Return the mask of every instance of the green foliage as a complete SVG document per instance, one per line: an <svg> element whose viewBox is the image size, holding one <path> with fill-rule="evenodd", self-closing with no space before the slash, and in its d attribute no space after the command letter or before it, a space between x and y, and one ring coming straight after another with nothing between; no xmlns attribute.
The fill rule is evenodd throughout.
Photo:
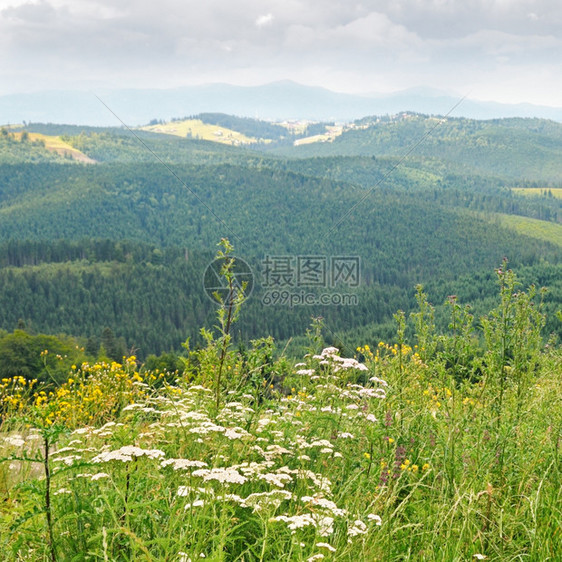
<svg viewBox="0 0 562 562"><path fill-rule="evenodd" d="M418 312L410 318L416 328L412 337L427 344L425 356L408 345L408 323L403 312L396 315L399 343L360 347L362 363L331 348L321 349L320 321L309 331L313 352L295 367L273 360L274 346L270 338L254 341L250 350L230 348L226 361L234 372L224 380L228 400L217 408L210 378L208 387L195 384L190 375L137 372L134 357L123 365L89 364L86 374L73 370L68 381L47 398L39 387L27 402L2 384L1 397L22 402L3 422L4 438L0 443L0 539L5 559L140 559L283 560L346 559L399 561L407 558L431 561L482 559L554 559L562 548L559 439L562 422L562 357L559 349L537 343L539 317L532 303L532 292L519 292L516 277L503 266L498 272L500 305L489 313L483 327L484 364L477 356L471 370L482 369L482 377L474 380L457 376L469 349L476 347L470 315L452 297L447 305L451 325L443 331L433 326L433 310L422 287L417 287ZM528 378L523 401L514 375L507 378L503 396L506 424L498 431L497 404L502 358ZM518 363L517 348L533 359L531 368ZM216 367L221 351L210 340ZM280 377L276 386L267 385L272 375ZM504 341L511 353L498 352ZM106 409L108 401L121 407ZM102 392L113 383L113 393Z"/></svg>
<svg viewBox="0 0 562 562"><path fill-rule="evenodd" d="M83 350L75 339L65 336L54 336L42 334L30 334L20 328L11 333L0 336L0 378L7 378L18 376L30 380L36 379L42 382L60 382L65 379L72 364L79 364L88 359Z"/></svg>
<svg viewBox="0 0 562 562"><path fill-rule="evenodd" d="M18 139L15 134L8 131L2 127L0 137L0 164L13 164L30 163L57 162L59 163L68 162L68 160L56 153L46 149L43 142L39 140L30 141L28 131L23 131Z"/></svg>
<svg viewBox="0 0 562 562"><path fill-rule="evenodd" d="M486 358L492 385L497 389L497 405L498 427L501 431L503 411L503 400L507 386L511 385L516 388L517 404L514 423L518 423L521 410L539 360L539 356L542 345L541 331L545 322L541 304L537 304L534 299L536 294L535 286L531 286L527 292L518 290L519 283L513 271L507 268L507 259L496 272L500 288L501 304L482 320L487 349Z"/></svg>

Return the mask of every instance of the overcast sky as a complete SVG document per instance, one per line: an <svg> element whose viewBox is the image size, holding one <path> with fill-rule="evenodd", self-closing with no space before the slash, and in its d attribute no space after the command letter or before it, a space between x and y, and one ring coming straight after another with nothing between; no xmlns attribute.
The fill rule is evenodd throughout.
<svg viewBox="0 0 562 562"><path fill-rule="evenodd" d="M165 88L216 82L255 85L288 78L305 84L323 86L339 92L389 92L422 85L477 99L562 106L562 0L317 0L0 0L0 94L52 89Z"/></svg>

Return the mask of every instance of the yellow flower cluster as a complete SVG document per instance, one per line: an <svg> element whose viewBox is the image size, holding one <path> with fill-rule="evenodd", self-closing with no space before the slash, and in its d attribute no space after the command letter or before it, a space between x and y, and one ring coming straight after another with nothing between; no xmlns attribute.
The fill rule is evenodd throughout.
<svg viewBox="0 0 562 562"><path fill-rule="evenodd" d="M74 427L82 424L99 423L110 419L120 412L123 407L143 399L146 395L146 390L148 386L143 377L137 370L136 356L125 357L122 363L113 362L109 363L103 361L92 364L85 364L79 369L74 368L72 375L61 387L57 388L52 397L52 401L56 404L56 408L50 410L49 417L58 422L67 426Z"/></svg>
<svg viewBox="0 0 562 562"><path fill-rule="evenodd" d="M2 379L0 386L0 411L4 413L21 413L28 412L38 427L47 427L55 423L72 428L87 424L103 423L115 417L125 406L142 400L150 389L150 385L165 377L167 373L159 373L157 377L152 373L145 374L138 372L136 356L124 357L122 363L112 362L97 362L93 364L84 364L78 368L74 365L69 377L65 383L55 388L37 384L37 380L27 381L24 377L18 376ZM41 353L44 357L49 352L45 351Z"/></svg>
<svg viewBox="0 0 562 562"><path fill-rule="evenodd" d="M36 378L30 381L19 375L2 379L0 383L0 413L17 412L23 410L28 401L28 397L33 393L33 389L37 382Z"/></svg>
<svg viewBox="0 0 562 562"><path fill-rule="evenodd" d="M391 345L380 340L374 353L368 344L356 348L356 351L364 356L367 362L372 361L376 363L380 362L384 356L389 356L391 357L399 355L400 350L403 358L410 356L414 360L419 360L419 356L416 351L413 355L412 352L415 349L405 343L401 347L397 344Z"/></svg>
<svg viewBox="0 0 562 562"><path fill-rule="evenodd" d="M419 468L420 467L416 464L412 464L410 460L406 458L400 466L400 470L406 471L414 473L414 474L418 472Z"/></svg>
<svg viewBox="0 0 562 562"><path fill-rule="evenodd" d="M365 344L367 345L356 347L356 351L361 354L368 360L372 360L376 357L371 350L369 345Z"/></svg>
<svg viewBox="0 0 562 562"><path fill-rule="evenodd" d="M428 397L431 400L429 405L430 409L440 408L443 402L449 400L452 396L452 392L450 388L446 387L434 387L433 385L429 384L427 389L423 391L424 396Z"/></svg>

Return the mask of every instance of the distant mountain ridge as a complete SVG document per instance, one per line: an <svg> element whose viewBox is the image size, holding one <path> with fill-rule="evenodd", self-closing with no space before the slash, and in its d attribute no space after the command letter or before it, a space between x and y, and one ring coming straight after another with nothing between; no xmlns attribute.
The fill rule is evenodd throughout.
<svg viewBox="0 0 562 562"><path fill-rule="evenodd" d="M383 115L409 111L433 115L444 115L450 112L451 116L484 119L508 117L537 117L562 122L562 107L551 107L526 104L506 104L464 99L436 90L417 88L389 94L355 95L334 92L324 88L305 86L288 80L257 86L247 87L219 83L162 90L155 89L88 91L52 91L0 96L0 124L29 122L58 123L98 126L121 126L120 120L130 126L144 125L153 119L167 119L207 112L220 112L243 117L252 117L267 120L280 120L297 119L319 121L350 121L369 115ZM97 99L96 94L109 107L111 112Z"/></svg>

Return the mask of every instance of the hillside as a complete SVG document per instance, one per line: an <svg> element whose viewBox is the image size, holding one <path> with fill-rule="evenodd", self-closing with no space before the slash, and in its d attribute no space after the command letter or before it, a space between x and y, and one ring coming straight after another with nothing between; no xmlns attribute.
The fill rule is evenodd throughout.
<svg viewBox="0 0 562 562"><path fill-rule="evenodd" d="M466 174L488 175L524 181L560 182L562 178L562 166L560 156L560 148L562 141L562 124L554 122L535 119L511 119L480 121L456 118L429 117L416 114L405 114L392 118L366 118L355 122L353 126L329 143L316 143L281 149L277 153L291 157L362 156L389 156L410 157L416 159L436 159L440 165L446 165L449 171Z"/></svg>
<svg viewBox="0 0 562 562"><path fill-rule="evenodd" d="M220 114L203 114L197 119L246 135L271 134L270 143L235 146L152 131L31 124L26 134L56 138L98 163L94 166L79 165L47 150L42 143L29 140L26 154L14 151L0 169L0 242L6 245L2 276L0 329L12 330L20 318L37 331L95 337L107 326L143 355L175 349L187 335L200 342L199 328L213 320L213 306L201 287L205 264L221 237L228 237L253 270L256 283L237 337L244 341L268 333L281 340L302 336L314 315L323 317L333 339L350 346L388 336L394 310L414 306L414 285L439 283L462 295L466 281L455 288L456 279L477 278L497 266L506 255L514 268L528 268L528 281L539 283L541 267L562 263L558 228L562 218L562 200L555 197L529 197L511 189L515 186L549 185L561 181L561 128L552 122L529 120L482 122L454 119L443 122L417 115L376 121L371 118L356 122L331 142L292 146L298 135L304 138L327 125L290 132L288 128ZM300 256L320 257L327 265L333 257L351 257L360 263L360 287L295 285L268 286L264 265L267 256L285 256L295 267ZM309 292L316 298L323 293L333 300L349 293L356 305L288 305ZM552 312L562 301L562 294L556 286L548 304ZM139 246L128 258L114 249L121 244ZM92 244L113 248L104 259ZM484 302L494 289L487 284L479 298ZM23 143L15 138L8 141L19 149ZM507 167L514 161L522 175Z"/></svg>
<svg viewBox="0 0 562 562"><path fill-rule="evenodd" d="M319 322L308 334L305 354L293 360L267 336L245 344L229 345L233 324L226 322L227 304L215 315L219 326L205 332L205 345L193 347L186 341L186 355L169 366L170 355L141 366L131 353L118 360L89 360L85 349L70 349L71 340L29 335L22 330L0 335L0 353L25 348L39 356L49 377L29 380L24 369L3 377L0 384L2 479L0 510L0 539L11 559L50 560L92 558L110 560L288 560L313 562L320 560L402 560L406 557L431 562L454 560L555 560L562 547L560 500L559 432L562 422L562 356L560 347L542 341L543 308L534 289L520 290L520 281L504 262L494 275L497 302L476 318L452 294L447 298L446 327L436 328L430 295L418 289L415 313L410 317L398 311L393 325L396 343L382 340L349 351L326 345ZM113 338L105 331L108 348Z"/></svg>
<svg viewBox="0 0 562 562"><path fill-rule="evenodd" d="M209 124L204 122L200 119L187 119L183 120L175 120L168 123L149 125L141 128L141 130L157 133L168 134L181 137L198 139L217 142L218 143L236 146L255 144L259 140L252 137L248 137L241 133L218 125Z"/></svg>
<svg viewBox="0 0 562 562"><path fill-rule="evenodd" d="M60 137L25 131L11 131L5 128L0 128L0 164L20 163L57 162L61 163L71 161L91 164L96 162L62 140Z"/></svg>

